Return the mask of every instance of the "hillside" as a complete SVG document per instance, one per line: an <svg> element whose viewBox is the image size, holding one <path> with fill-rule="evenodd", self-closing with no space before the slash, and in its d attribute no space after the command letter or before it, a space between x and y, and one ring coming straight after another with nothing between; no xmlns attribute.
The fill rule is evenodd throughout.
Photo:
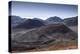
<svg viewBox="0 0 80 54"><path fill-rule="evenodd" d="M27 20L15 27L18 28L23 28L28 29L35 28L39 27L44 26L44 23L38 20L32 19L27 19Z"/></svg>
<svg viewBox="0 0 80 54"><path fill-rule="evenodd" d="M64 19L64 23L68 26L77 26L78 24L78 16L74 17L72 17Z"/></svg>
<svg viewBox="0 0 80 54"><path fill-rule="evenodd" d="M30 50L38 48L43 48L47 47L51 45L54 45L55 43L63 41L63 42L67 41L76 40L77 38L77 34L64 25L62 24L53 24L45 26L38 28L34 28L36 29L32 28L34 29L25 30L14 32L12 34L13 38L12 36L12 50L15 51L19 51Z"/></svg>

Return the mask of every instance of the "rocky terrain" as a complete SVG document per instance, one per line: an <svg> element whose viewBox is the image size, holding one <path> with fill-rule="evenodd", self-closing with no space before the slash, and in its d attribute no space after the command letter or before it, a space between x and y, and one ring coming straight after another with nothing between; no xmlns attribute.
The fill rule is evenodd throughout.
<svg viewBox="0 0 80 54"><path fill-rule="evenodd" d="M66 49L76 49L77 47L77 42L78 36L77 32L76 32L72 29L71 28L70 26L69 28L70 25L73 26L74 23L69 25L67 25L68 20L70 21L70 22L73 21L75 21L75 20L71 20L71 21L69 19L68 18L67 23L65 18L65 20L61 19L58 17L52 17L48 19L44 21L45 20L38 19L34 18L36 19L30 19L22 20L20 21L24 21L18 24L16 25L18 26L14 26L14 30L12 27L11 30L11 51L14 52L29 51L39 51L52 50L56 50L63 49L61 50Z"/></svg>

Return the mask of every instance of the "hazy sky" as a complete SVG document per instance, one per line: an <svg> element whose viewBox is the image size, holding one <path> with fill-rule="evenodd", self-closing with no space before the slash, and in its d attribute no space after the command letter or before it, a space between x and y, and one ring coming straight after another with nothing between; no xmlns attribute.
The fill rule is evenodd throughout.
<svg viewBox="0 0 80 54"><path fill-rule="evenodd" d="M51 4L47 3L49 4L45 3L37 3L23 2L12 2L12 13L11 11L12 14L10 15L14 15L19 16L25 18L32 18L36 17L37 18L46 19L50 17L57 16L63 18L72 17L73 16L77 16L78 14L78 6L76 5L65 5L59 4L61 5L57 4Z"/></svg>

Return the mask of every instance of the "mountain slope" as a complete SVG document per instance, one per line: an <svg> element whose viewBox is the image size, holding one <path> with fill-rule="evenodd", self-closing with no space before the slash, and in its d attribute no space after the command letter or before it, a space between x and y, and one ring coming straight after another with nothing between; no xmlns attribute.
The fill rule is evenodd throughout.
<svg viewBox="0 0 80 54"><path fill-rule="evenodd" d="M44 23L38 20L32 19L27 19L26 21L22 23L15 27L18 28L23 28L28 29L35 28L39 27L44 26Z"/></svg>
<svg viewBox="0 0 80 54"><path fill-rule="evenodd" d="M78 24L78 16L74 17L72 17L64 19L64 23L69 26L77 26Z"/></svg>
<svg viewBox="0 0 80 54"><path fill-rule="evenodd" d="M26 20L27 19L22 19L21 17L17 16L9 16L9 19L11 19L11 27L14 28L15 27Z"/></svg>

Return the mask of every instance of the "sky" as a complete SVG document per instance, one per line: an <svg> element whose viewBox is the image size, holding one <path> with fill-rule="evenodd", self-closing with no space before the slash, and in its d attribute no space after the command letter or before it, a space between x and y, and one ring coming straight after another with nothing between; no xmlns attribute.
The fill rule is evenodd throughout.
<svg viewBox="0 0 80 54"><path fill-rule="evenodd" d="M43 3L37 3L27 2L23 2L13 1L11 7L11 15L14 15L19 16L23 18L32 18L30 19L34 18L47 19L47 18L57 16L62 18L62 19L70 17L78 16L78 6L76 5L71 5L61 4L57 4Z"/></svg>

